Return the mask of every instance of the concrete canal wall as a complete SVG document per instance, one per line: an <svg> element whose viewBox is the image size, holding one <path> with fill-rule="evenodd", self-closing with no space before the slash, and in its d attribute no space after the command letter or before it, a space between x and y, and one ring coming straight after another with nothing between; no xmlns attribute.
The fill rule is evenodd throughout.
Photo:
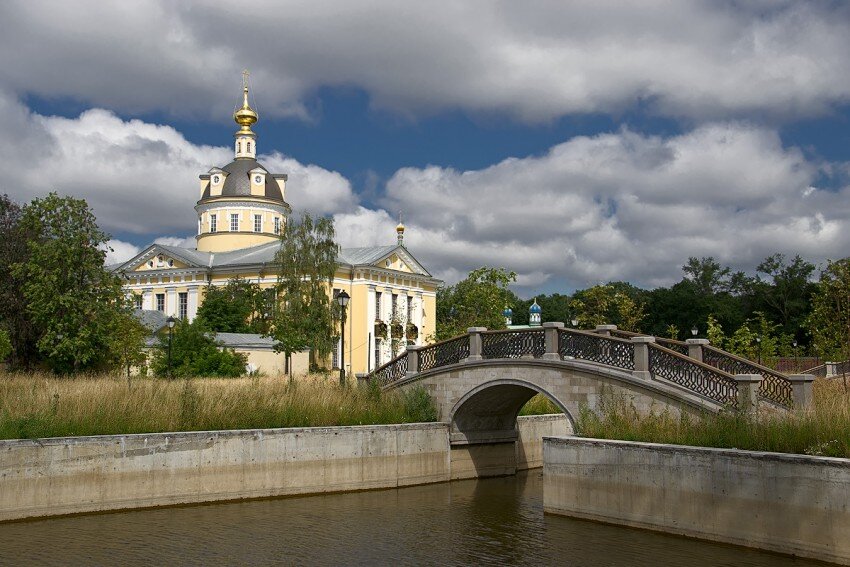
<svg viewBox="0 0 850 567"><path fill-rule="evenodd" d="M850 565L850 460L759 452L563 437L544 439L544 507L546 512L650 529L759 548Z"/></svg>
<svg viewBox="0 0 850 567"><path fill-rule="evenodd" d="M171 433L0 441L0 521L64 514L239 499L397 487L447 481L452 478L452 461L448 425L443 423ZM520 418L519 439L561 434L566 417ZM520 451L523 465L541 461L541 440L537 438ZM477 473L474 460L466 473L467 478ZM479 459L481 477L489 474Z"/></svg>

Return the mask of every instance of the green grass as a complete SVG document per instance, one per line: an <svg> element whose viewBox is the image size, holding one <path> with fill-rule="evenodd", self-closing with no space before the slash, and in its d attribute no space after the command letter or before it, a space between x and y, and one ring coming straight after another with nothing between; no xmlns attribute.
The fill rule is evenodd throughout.
<svg viewBox="0 0 850 567"><path fill-rule="evenodd" d="M537 394L528 401L521 409L519 413L520 416L540 415L550 414L563 413L561 409L556 406L549 398L541 394Z"/></svg>
<svg viewBox="0 0 850 567"><path fill-rule="evenodd" d="M747 415L730 412L718 414L706 414L700 418L673 415L670 411L653 412L647 415L640 415L625 397L606 396L597 414L583 408L577 421L577 431L584 437L751 450L850 458L850 397L840 382L819 380L815 384L815 400L811 409L788 412L766 411Z"/></svg>
<svg viewBox="0 0 850 567"><path fill-rule="evenodd" d="M405 394L395 392L383 393L379 389L352 385L341 389L335 380L316 376L292 382L282 378L195 379L170 381L150 378L135 378L129 385L125 379L100 376L94 377L60 378L44 375L0 375L0 439L32 438L181 431L386 424L436 421L436 410L425 390L417 389Z"/></svg>

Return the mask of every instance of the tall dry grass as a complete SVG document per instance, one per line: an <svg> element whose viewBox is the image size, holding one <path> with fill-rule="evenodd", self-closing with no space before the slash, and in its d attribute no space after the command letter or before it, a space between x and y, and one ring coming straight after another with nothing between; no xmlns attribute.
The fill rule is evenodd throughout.
<svg viewBox="0 0 850 567"><path fill-rule="evenodd" d="M542 415L551 414L562 413L562 410L555 405L550 399L542 394L536 394L522 407L519 413L520 416Z"/></svg>
<svg viewBox="0 0 850 567"><path fill-rule="evenodd" d="M751 414L727 412L694 418L685 415L678 417L666 411L640 414L625 397L606 395L598 413L583 409L577 421L578 434L585 437L652 442L697 446L729 448L850 458L850 396L840 381L819 379L814 382L814 402L811 408L787 412L767 411Z"/></svg>
<svg viewBox="0 0 850 567"><path fill-rule="evenodd" d="M0 439L31 438L180 431L404 423L436 420L436 411L425 391L414 391L408 394L380 392L377 388L351 386L340 388L335 379L315 376L290 382L284 378L195 379L170 381L150 378L127 379L104 376L65 378L37 375L0 375Z"/></svg>

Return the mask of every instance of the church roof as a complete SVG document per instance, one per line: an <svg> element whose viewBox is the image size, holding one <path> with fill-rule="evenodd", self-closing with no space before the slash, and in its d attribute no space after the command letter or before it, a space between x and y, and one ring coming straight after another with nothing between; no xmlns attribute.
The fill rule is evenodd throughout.
<svg viewBox="0 0 850 567"><path fill-rule="evenodd" d="M153 244L132 259L122 264L108 267L111 271L131 270L159 253L164 253L192 267L219 268L271 264L280 246L278 240L247 248L224 252L208 252L161 244ZM401 257L420 275L430 276L429 272L402 246L392 245L388 246L349 248L340 249L337 258L339 264L347 266L371 266L394 253Z"/></svg>
<svg viewBox="0 0 850 567"><path fill-rule="evenodd" d="M222 171L227 173L223 185L221 195L225 197L244 196L251 197L251 189L250 172L256 168L266 172L265 179L265 197L272 200L283 201L283 197L281 193L280 188L273 175L266 170L255 158L239 158L222 167ZM210 186L207 186L200 200L205 200L213 197L210 193Z"/></svg>
<svg viewBox="0 0 850 567"><path fill-rule="evenodd" d="M390 246L353 248L341 249L337 259L340 263L352 265L357 265L372 264L380 260L394 251L398 247L395 245Z"/></svg>

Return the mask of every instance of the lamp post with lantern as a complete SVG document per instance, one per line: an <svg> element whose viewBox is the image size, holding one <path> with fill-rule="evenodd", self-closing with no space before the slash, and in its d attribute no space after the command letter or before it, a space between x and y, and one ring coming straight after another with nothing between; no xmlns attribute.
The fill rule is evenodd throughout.
<svg viewBox="0 0 850 567"><path fill-rule="evenodd" d="M337 296L336 300L341 309L341 335L339 380L340 386L344 386L345 382L345 354L344 343L346 312L346 308L350 299L350 297L343 289Z"/></svg>
<svg viewBox="0 0 850 567"><path fill-rule="evenodd" d="M698 326L694 325L691 330L691 333L694 338L696 338L699 332Z"/></svg>
<svg viewBox="0 0 850 567"><path fill-rule="evenodd" d="M173 316L169 316L166 320L167 325L169 334L168 349L168 378L173 380L172 361L172 353L173 331L174 325L175 327L176 320Z"/></svg>

